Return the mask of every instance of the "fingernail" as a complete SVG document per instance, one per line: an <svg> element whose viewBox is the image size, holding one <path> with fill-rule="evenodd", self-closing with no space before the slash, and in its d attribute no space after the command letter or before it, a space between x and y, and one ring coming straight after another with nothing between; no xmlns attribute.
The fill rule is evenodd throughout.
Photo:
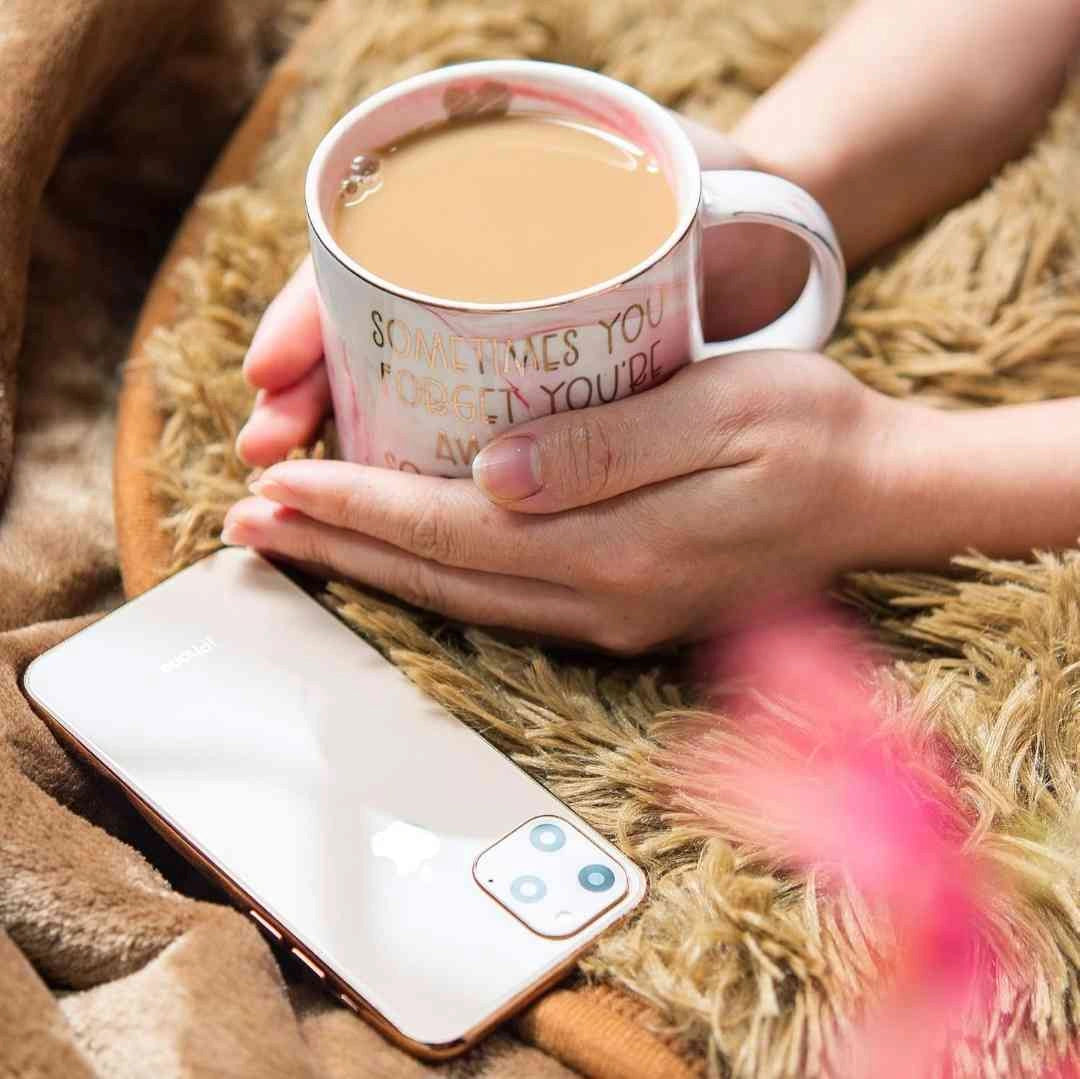
<svg viewBox="0 0 1080 1079"><path fill-rule="evenodd" d="M251 494L263 497L272 501L281 502L286 500L287 489L270 476L262 475L251 480L248 484L248 489Z"/></svg>
<svg viewBox="0 0 1080 1079"><path fill-rule="evenodd" d="M539 447L534 437L513 435L497 439L483 448L473 461L473 478L478 487L493 500L506 502L519 501L536 494L542 487Z"/></svg>
<svg viewBox="0 0 1080 1079"><path fill-rule="evenodd" d="M276 480L273 475L264 473L249 482L248 488L251 493L274 502L285 503L289 501L289 489Z"/></svg>

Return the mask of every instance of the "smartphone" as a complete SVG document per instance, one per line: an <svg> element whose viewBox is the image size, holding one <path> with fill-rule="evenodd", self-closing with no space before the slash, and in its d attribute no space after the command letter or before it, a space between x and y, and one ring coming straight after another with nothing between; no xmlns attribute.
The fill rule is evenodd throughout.
<svg viewBox="0 0 1080 1079"><path fill-rule="evenodd" d="M24 672L24 689L33 705L67 745L122 787L137 809L182 853L220 884L237 905L330 991L403 1047L428 1059L459 1054L565 974L599 934L630 913L646 894L645 876L634 863L489 743L423 694L407 677L270 562L247 550L225 549L204 558L38 657Z"/></svg>

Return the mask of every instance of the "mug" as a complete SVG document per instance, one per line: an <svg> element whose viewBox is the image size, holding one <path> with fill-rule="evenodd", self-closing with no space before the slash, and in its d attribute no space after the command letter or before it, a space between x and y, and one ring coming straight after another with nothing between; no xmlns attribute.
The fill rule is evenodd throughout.
<svg viewBox="0 0 1080 1079"><path fill-rule="evenodd" d="M459 64L412 77L374 94L343 117L320 142L307 171L305 196L326 359L341 453L348 460L433 475L468 476L473 458L488 441L515 424L556 413L604 404L652 388L691 360L749 349L819 349L834 328L844 296L845 266L830 220L815 200L796 185L770 174L735 170L702 172L688 137L667 110L637 90L592 71L547 62L506 60ZM342 250L327 225L354 158L451 118L495 115L505 112L553 114L604 128L627 137L654 157L676 196L677 225L663 244L641 263L591 287L537 301L513 303L473 303L423 294L380 278ZM797 302L774 322L746 336L719 342L704 342L700 315L703 300L702 231L736 221L767 223L802 237L811 252L809 277Z"/></svg>

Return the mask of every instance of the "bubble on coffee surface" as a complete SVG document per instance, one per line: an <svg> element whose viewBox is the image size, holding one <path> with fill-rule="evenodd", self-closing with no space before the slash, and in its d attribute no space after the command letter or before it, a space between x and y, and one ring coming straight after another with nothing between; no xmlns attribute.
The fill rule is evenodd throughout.
<svg viewBox="0 0 1080 1079"><path fill-rule="evenodd" d="M381 159L377 154L357 154L350 162L349 170L341 185L340 192L344 205L348 207L357 205L381 187L382 179Z"/></svg>

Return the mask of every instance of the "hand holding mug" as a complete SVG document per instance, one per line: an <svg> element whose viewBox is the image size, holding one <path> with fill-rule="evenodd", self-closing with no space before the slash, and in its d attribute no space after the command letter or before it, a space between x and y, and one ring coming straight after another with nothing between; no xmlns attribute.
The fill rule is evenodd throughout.
<svg viewBox="0 0 1080 1079"><path fill-rule="evenodd" d="M873 559L874 545L886 540L873 504L884 474L904 406L872 392L831 361L809 353L742 353L688 365L655 390L598 408L568 412L517 426L486 447L475 461L478 480L430 477L339 461L299 460L276 463L252 486L256 494L230 509L223 538L301 563L322 567L468 623L521 629L629 654L665 642L698 638L751 616L760 604L797 598L826 585L839 570ZM288 319L278 313L278 334L259 349L286 348Z"/></svg>
<svg viewBox="0 0 1080 1079"><path fill-rule="evenodd" d="M605 404L651 389L692 359L752 349L820 347L835 325L844 293L844 264L831 224L820 206L802 189L777 176L741 170L701 171L693 144L672 114L633 88L588 70L516 59L457 65L413 77L373 95L342 118L322 140L309 165L305 193L324 350L342 455L349 460L439 476L468 476L473 456L502 430L541 416ZM733 340L703 341L704 235L742 224L771 224L798 237L811 254L808 278L796 302L771 323Z"/></svg>
<svg viewBox="0 0 1080 1079"><path fill-rule="evenodd" d="M667 241L634 272L550 301L499 305L447 303L391 285L352 263L325 226L357 130L402 123L396 103L440 100L428 92L478 76L465 67L421 77L372 99L342 121L315 155L307 188L316 266L306 262L264 316L244 367L260 398L238 445L249 462L266 465L312 437L332 391L346 456L355 462L291 462L269 469L227 519L225 539L323 565L469 622L513 626L624 651L709 631L718 621L717 596L757 580L752 561L736 567L731 544L769 538L796 509L783 498L763 499L757 487L777 477L762 459L789 461L784 450L829 433L847 439L848 399L863 399L858 384L819 358L745 351L822 342L835 321L843 291L843 266L829 222L806 193L778 178L741 171L699 172L694 150L709 164L745 164L720 136L688 123L686 132L653 102L600 76L551 65L513 63L475 66L543 94L573 86L574 100L614 125L632 117L635 139L654 153L677 196L679 223ZM419 408L412 341L424 340L424 356L448 326L458 340L473 343L480 372L504 378L523 410L482 417L482 441L465 430L447 456L446 408ZM702 339L703 256L712 296L735 297L741 268L765 317L783 311L803 269L788 245L761 241L765 221L769 238L795 236L811 250L810 275L796 303L772 323L736 339L705 344ZM543 364L483 371L483 342L506 342L515 361L535 339L571 343L556 332L575 335L565 361L582 366L561 379L557 360L543 353ZM728 534L715 529L718 509L735 510L736 491L759 510ZM709 332L747 329L749 303L741 303L739 319L707 318ZM467 474L471 463L478 484L414 474L421 471ZM682 368L688 360L726 351L745 355ZM821 398L822 408L799 414L802 393ZM824 462L806 458L802 484ZM736 617L743 603L736 598L722 613ZM409 383L394 396L389 375ZM596 386L605 407L590 409ZM318 359L325 347L331 378ZM405 468L396 474L367 464Z"/></svg>
<svg viewBox="0 0 1080 1079"><path fill-rule="evenodd" d="M310 442L330 407L330 389L325 368L315 279L309 256L264 313L245 358L244 375L258 393L253 411L237 442L238 453L251 465L265 467L283 458L292 449ZM777 319L798 298L808 274L807 248L797 235L771 224L737 222L703 233L702 248L705 293L704 332L708 339L730 339L750 333ZM755 163L731 137L687 118L672 114L688 136L702 170L755 170Z"/></svg>

